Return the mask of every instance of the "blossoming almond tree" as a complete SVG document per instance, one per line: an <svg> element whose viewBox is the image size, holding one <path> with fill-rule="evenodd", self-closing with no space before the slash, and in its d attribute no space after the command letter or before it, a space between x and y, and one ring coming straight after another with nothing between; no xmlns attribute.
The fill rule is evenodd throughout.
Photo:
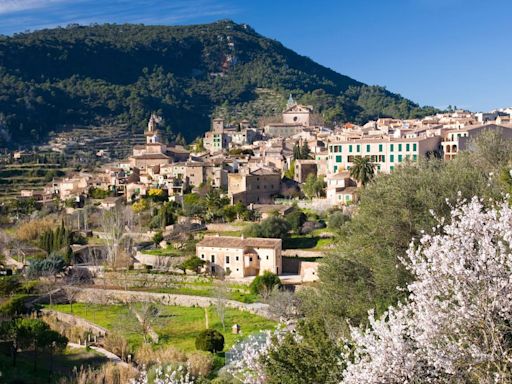
<svg viewBox="0 0 512 384"><path fill-rule="evenodd" d="M373 383L512 383L512 209L504 202L487 209L479 199L475 198L470 202L452 209L450 224L437 226L433 235L423 235L418 245L411 244L407 257L403 262L415 277L415 281L408 286L411 295L405 304L392 308L377 321L370 312L370 327L366 330L352 328L352 347L347 349L348 366L344 374L343 384Z"/></svg>
<svg viewBox="0 0 512 384"><path fill-rule="evenodd" d="M190 376L190 375L183 366L174 367L170 366L166 368L160 367L156 367L154 380L150 380L147 370L144 368L137 379L131 381L130 384L194 384L194 378Z"/></svg>

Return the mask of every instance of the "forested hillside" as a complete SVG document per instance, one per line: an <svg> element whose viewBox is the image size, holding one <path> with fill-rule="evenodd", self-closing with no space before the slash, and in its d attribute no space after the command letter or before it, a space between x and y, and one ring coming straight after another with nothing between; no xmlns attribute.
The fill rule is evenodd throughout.
<svg viewBox="0 0 512 384"><path fill-rule="evenodd" d="M328 69L288 49L278 42L261 36L248 26L226 21L220 21L212 24L188 26L101 25L81 26L77 25L0 37L0 146L44 141L50 131L58 131L63 125L84 124L98 125L115 122L126 123L134 131L141 131L152 110L162 115L168 136L181 132L187 139L191 139L208 129L210 116L222 110L226 118L245 116L254 120L258 117L275 114L282 106L260 101L261 95L277 94L283 103L291 91L297 99L313 105L328 123L346 121L362 122L377 116L410 117L424 115L432 111L379 87L366 85Z"/></svg>

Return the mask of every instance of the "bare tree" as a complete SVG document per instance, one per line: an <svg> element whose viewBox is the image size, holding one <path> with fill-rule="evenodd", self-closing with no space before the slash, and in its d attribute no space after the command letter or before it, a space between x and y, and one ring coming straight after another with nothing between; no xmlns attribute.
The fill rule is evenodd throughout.
<svg viewBox="0 0 512 384"><path fill-rule="evenodd" d="M107 264L115 268L115 266L120 254L122 241L125 229L124 214L124 210L117 208L103 211L102 220L102 229L104 233L107 250Z"/></svg>
<svg viewBox="0 0 512 384"><path fill-rule="evenodd" d="M149 302L142 302L140 310L135 309L135 307L131 306L130 309L136 317L140 325L140 329L142 332L144 338L144 342L148 343L150 339L157 344L158 340L158 334L154 331L152 327L160 315L160 311L158 307L153 303Z"/></svg>
<svg viewBox="0 0 512 384"><path fill-rule="evenodd" d="M81 268L73 268L68 271L68 274L64 277L62 289L65 295L66 299L70 306L70 312L73 313L73 304L76 300L81 291L80 286L89 282L90 282L90 275L88 270Z"/></svg>
<svg viewBox="0 0 512 384"><path fill-rule="evenodd" d="M268 309L271 314L276 318L280 319L286 322L295 320L301 317L300 309L300 304L301 302L300 297L293 292L289 290L281 289L274 289L269 296L267 302L269 305Z"/></svg>
<svg viewBox="0 0 512 384"><path fill-rule="evenodd" d="M225 332L225 319L227 303L229 292L229 290L224 280L220 280L216 285L214 290L215 298L215 306L216 312L221 322L223 329Z"/></svg>

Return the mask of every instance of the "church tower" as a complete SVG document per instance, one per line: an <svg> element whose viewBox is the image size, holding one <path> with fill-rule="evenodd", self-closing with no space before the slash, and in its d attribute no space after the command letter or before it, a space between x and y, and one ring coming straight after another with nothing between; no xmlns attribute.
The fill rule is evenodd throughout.
<svg viewBox="0 0 512 384"><path fill-rule="evenodd" d="M160 143L161 140L157 126L158 123L161 122L161 118L158 116L154 114L152 114L148 122L147 130L145 131L146 141L147 144L153 144Z"/></svg>

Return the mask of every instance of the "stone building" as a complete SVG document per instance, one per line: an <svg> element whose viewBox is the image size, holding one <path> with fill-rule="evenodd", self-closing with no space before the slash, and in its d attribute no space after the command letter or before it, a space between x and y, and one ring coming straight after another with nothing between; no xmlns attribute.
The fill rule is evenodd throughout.
<svg viewBox="0 0 512 384"><path fill-rule="evenodd" d="M309 175L311 174L315 176L317 175L317 164L316 160L306 159L296 159L294 167L294 180L300 183L304 183Z"/></svg>
<svg viewBox="0 0 512 384"><path fill-rule="evenodd" d="M288 137L296 135L303 132L304 128L310 126L310 116L312 112L312 107L297 104L290 95L287 106L282 114L282 123L275 123L267 124L264 128L264 133L271 137Z"/></svg>
<svg viewBox="0 0 512 384"><path fill-rule="evenodd" d="M196 255L202 260L206 261L206 269L213 274L224 274L236 278L241 278L249 276L256 276L266 271L278 274L282 273L282 260L281 256L282 248L282 239L254 238L235 237L221 236L205 236L196 246Z"/></svg>
<svg viewBox="0 0 512 384"><path fill-rule="evenodd" d="M143 145L136 145L133 149L133 154L129 159L130 168L136 167L140 169L145 169L154 166L168 164L176 160L180 160L188 158L189 154L182 146L174 145L168 146L164 144L160 133L157 127L158 124L161 120L161 118L152 114L148 123L148 127L144 134L146 138L146 143Z"/></svg>
<svg viewBox="0 0 512 384"><path fill-rule="evenodd" d="M458 155L459 151L468 149L468 145L470 141L486 131L499 131L503 137L510 139L512 138L512 125L507 125L488 124L469 127L460 129L450 130L445 133L443 140L441 144L443 152L443 158L446 160L450 160L454 158Z"/></svg>
<svg viewBox="0 0 512 384"><path fill-rule="evenodd" d="M416 161L421 157L425 157L440 150L441 137L402 137L398 138L387 136L382 137L355 139L348 139L329 143L328 173L336 173L341 170L350 170L354 159L357 157L370 157L371 161L376 165L377 171L388 172L392 171L395 167L404 162L409 161Z"/></svg>
<svg viewBox="0 0 512 384"><path fill-rule="evenodd" d="M252 171L248 170L242 170L238 173L232 173L228 174L228 195L233 205L240 202L246 205L253 203L272 203L274 196L280 193L281 185L281 172L270 168L263 168L263 167Z"/></svg>

